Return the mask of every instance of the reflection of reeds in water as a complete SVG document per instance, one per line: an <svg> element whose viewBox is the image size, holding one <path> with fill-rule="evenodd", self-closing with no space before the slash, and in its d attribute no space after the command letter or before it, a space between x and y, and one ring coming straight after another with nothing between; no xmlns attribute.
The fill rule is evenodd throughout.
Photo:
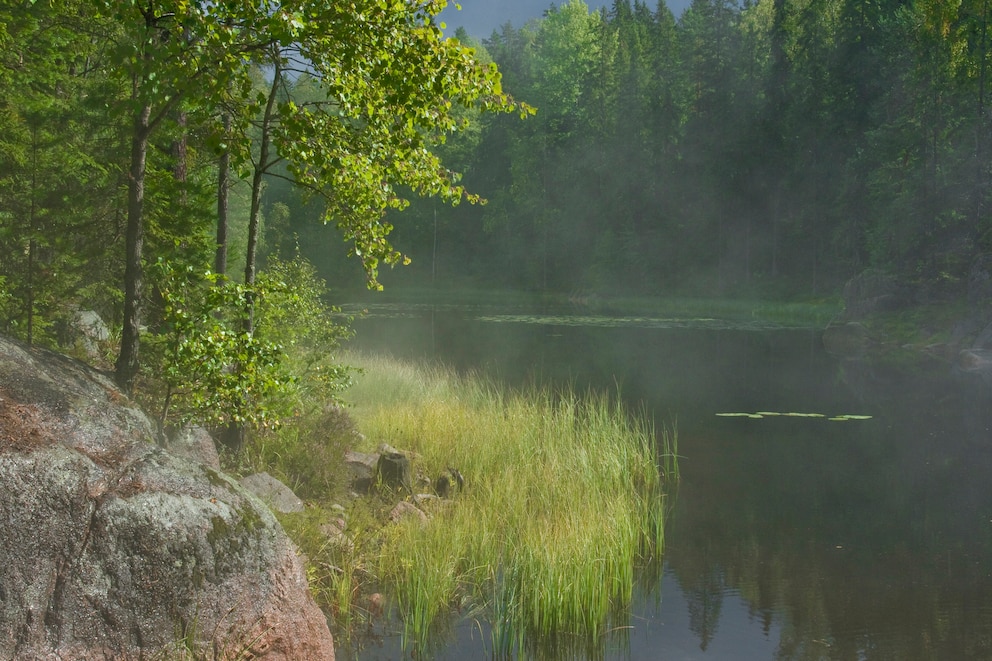
<svg viewBox="0 0 992 661"><path fill-rule="evenodd" d="M390 588L403 623L407 642L423 650L439 623L448 622L452 607L467 608L470 616L490 621L495 655L530 648L576 649L602 646L611 628L625 626L637 568L659 558L663 544L663 471L670 481L678 474L674 431L661 434L665 448L658 449L651 422L631 416L609 396L533 389L509 393L480 378L462 378L442 370L416 369L377 358L353 357L351 362L365 369L350 395L359 425L372 444L383 441L418 454L418 468L430 476L454 465L466 477L466 490L438 508L426 526L412 521L392 528L378 548L377 574Z"/></svg>

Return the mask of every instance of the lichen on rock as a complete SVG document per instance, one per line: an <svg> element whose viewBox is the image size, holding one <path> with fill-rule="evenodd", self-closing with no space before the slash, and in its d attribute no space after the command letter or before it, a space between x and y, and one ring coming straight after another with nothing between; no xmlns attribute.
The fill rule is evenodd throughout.
<svg viewBox="0 0 992 661"><path fill-rule="evenodd" d="M272 661L333 659L333 646L325 618L310 596L300 557L271 512L233 480L206 465L172 455L155 444L152 424L106 377L76 361L0 337L0 519L5 525L0 547L0 659L131 659L160 657L180 640L202 650L220 650L223 658L250 650L251 658Z"/></svg>

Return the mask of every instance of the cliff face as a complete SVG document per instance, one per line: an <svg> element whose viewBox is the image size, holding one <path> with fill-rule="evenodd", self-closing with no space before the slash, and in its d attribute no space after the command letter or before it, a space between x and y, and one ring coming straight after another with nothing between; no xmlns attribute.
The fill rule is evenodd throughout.
<svg viewBox="0 0 992 661"><path fill-rule="evenodd" d="M253 659L297 661L333 659L333 646L326 620L310 596L298 554L268 509L231 479L210 467L173 456L155 445L151 422L102 375L64 356L28 348L0 336L0 576L0 659L108 659L175 658L181 653L196 652L212 658L233 658L250 650Z"/></svg>

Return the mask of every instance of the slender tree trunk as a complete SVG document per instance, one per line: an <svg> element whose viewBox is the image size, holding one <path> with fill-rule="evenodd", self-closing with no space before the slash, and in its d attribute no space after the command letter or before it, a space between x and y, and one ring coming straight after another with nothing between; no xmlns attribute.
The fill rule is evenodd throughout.
<svg viewBox="0 0 992 661"><path fill-rule="evenodd" d="M115 377L118 385L126 394L132 394L139 367L139 346L140 300L143 275L142 262L144 185L150 127L151 105L145 104L135 116L131 140L131 160L128 182L128 198L124 290L124 313L120 352L117 360Z"/></svg>
<svg viewBox="0 0 992 661"><path fill-rule="evenodd" d="M246 287L246 316L243 322L243 331L251 334L254 329L254 296L251 289L256 280L256 260L258 237L261 218L261 199L263 187L263 176L269 166L270 135L273 111L281 75L281 66L276 56L273 80L262 121L259 156L254 168L252 187L244 279ZM239 453L245 442L246 430L243 423L230 422L223 433L221 440L235 454ZM241 365L234 368L241 369Z"/></svg>
<svg viewBox="0 0 992 661"><path fill-rule="evenodd" d="M270 134L274 105L281 77L281 67L277 56L276 58L273 80L262 121L259 157L254 169L252 184L250 216L249 220L244 283L249 289L256 281L256 259L259 230L261 219L261 198L263 190L263 177L269 165ZM248 312L245 329L250 333L253 329L253 317L254 309L253 300L248 300Z"/></svg>
<svg viewBox="0 0 992 661"><path fill-rule="evenodd" d="M217 274L224 276L227 271L227 255L229 207L230 172L230 150L225 150L220 157L218 167L217 223L215 260L214 269ZM229 134L231 127L231 117L229 113L225 113L223 118L225 135Z"/></svg>

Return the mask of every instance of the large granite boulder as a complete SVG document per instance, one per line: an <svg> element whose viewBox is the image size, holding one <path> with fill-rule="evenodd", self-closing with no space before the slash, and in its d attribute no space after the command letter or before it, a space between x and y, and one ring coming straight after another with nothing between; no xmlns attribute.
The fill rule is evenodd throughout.
<svg viewBox="0 0 992 661"><path fill-rule="evenodd" d="M0 613L0 659L123 660L145 658L174 658L192 651L200 658L250 658L270 661L333 660L334 652L326 619L311 598L298 554L267 507L227 476L201 463L176 457L155 445L152 424L104 376L73 360L0 338Z"/></svg>

